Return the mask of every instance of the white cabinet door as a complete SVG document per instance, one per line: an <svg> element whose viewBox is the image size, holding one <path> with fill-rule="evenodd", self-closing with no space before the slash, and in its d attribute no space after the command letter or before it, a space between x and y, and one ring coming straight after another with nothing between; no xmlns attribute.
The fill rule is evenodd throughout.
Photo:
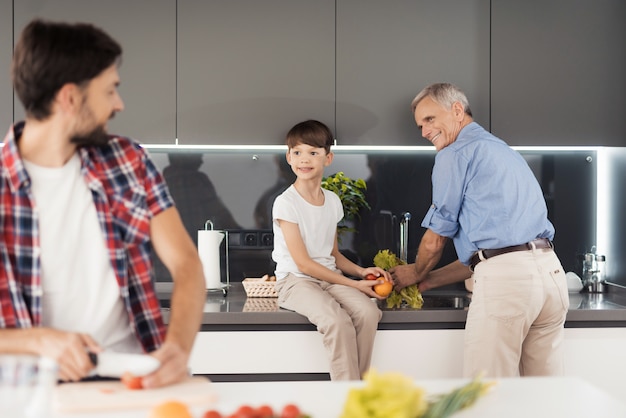
<svg viewBox="0 0 626 418"><path fill-rule="evenodd" d="M246 332L202 332L198 334L191 358L190 366L194 374L328 373L328 362L321 335L314 331L250 331ZM463 329L455 330L382 330L377 333L371 366L381 372L393 371L400 372L417 379L462 378L463 360ZM582 378L616 397L621 396L623 376L626 376L626 328L565 328L565 375Z"/></svg>
<svg viewBox="0 0 626 418"><path fill-rule="evenodd" d="M566 328L565 333L565 375L580 377L618 398L623 400L623 384L626 373L626 328L617 327L613 328Z"/></svg>
<svg viewBox="0 0 626 418"><path fill-rule="evenodd" d="M314 331L262 331L249 331L247 332L202 332L198 334L191 358L190 366L194 374L252 374L275 373L328 373L327 355L323 346L321 334ZM377 333L371 366L380 371L397 371L421 379L462 377L462 346L463 330L384 330Z"/></svg>

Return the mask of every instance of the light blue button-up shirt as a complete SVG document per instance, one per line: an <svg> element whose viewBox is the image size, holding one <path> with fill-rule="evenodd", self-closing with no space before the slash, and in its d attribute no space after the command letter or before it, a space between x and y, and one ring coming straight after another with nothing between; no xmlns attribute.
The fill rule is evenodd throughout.
<svg viewBox="0 0 626 418"><path fill-rule="evenodd" d="M541 188L525 160L520 154L476 123L472 122L461 130L455 142L437 152L432 174L433 198L431 206L421 225L440 235L452 238L460 261L467 266L472 255L480 249L495 249L525 243L537 238L554 239L554 228L547 216L547 209Z"/></svg>

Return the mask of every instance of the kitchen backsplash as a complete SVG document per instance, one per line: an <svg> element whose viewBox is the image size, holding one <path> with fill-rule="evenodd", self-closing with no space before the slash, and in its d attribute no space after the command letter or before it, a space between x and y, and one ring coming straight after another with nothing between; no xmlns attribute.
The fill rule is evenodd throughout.
<svg viewBox="0 0 626 418"><path fill-rule="evenodd" d="M215 229L228 230L238 241L229 247L230 281L236 281L272 272L271 247L271 209L274 198L293 182L293 173L285 161L285 149L281 147L233 149L211 147L197 148L146 146L158 167L163 173L188 231L196 243L198 229L204 229L207 220L211 220ZM342 171L351 178L363 178L368 184L367 198L371 209L362 211L360 219L354 225L358 232L342 237L340 246L345 253L364 265L371 265L374 254L379 250L387 248L399 253L400 219L403 213L410 212L408 247L408 259L413 260L424 229L419 225L431 202L431 172L436 151L422 147L339 147L334 148L335 160L326 170L327 175ZM548 205L549 217L556 227L555 248L567 272L580 270L578 256L596 244L596 210L598 150L594 148L569 148L523 149L518 150L524 156L541 185ZM457 259L451 242L445 250L440 265ZM157 261L157 281L171 280L166 270ZM607 253L607 265L611 259Z"/></svg>

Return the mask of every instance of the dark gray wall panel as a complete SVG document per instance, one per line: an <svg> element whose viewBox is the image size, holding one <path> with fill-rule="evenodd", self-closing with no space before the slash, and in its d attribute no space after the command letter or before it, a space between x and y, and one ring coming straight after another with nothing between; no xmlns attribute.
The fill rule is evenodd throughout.
<svg viewBox="0 0 626 418"><path fill-rule="evenodd" d="M622 0L566 0L526 1L492 0L492 131L514 145L603 145L626 146L626 30L626 3Z"/></svg>
<svg viewBox="0 0 626 418"><path fill-rule="evenodd" d="M110 132L131 136L144 143L166 143L173 144L175 140L175 80L176 58L175 42L176 36L175 2L168 0L152 0L148 2L140 0L111 0L100 2L76 0L32 0L15 2L15 37L32 18L37 17L71 22L82 21L92 23L100 27L121 43L124 51L122 65L120 69L121 83L120 92L125 104L125 110L116 116L109 125ZM16 101L16 119L22 119L24 114L21 104Z"/></svg>

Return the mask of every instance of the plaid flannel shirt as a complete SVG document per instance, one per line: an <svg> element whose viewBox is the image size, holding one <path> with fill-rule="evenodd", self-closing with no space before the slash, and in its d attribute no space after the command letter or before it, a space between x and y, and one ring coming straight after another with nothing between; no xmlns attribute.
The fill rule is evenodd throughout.
<svg viewBox="0 0 626 418"><path fill-rule="evenodd" d="M157 349L164 341L165 329L152 277L150 230L151 218L174 204L165 182L144 149L128 138L112 136L106 147L83 147L78 150L81 163L81 173L93 196L101 228L105 238L109 256L132 327L146 353ZM34 208L29 176L18 151L16 138L21 136L24 124L20 122L12 126L5 138L0 157L0 294L0 328L27 328L41 325L42 302L40 242L37 212Z"/></svg>

